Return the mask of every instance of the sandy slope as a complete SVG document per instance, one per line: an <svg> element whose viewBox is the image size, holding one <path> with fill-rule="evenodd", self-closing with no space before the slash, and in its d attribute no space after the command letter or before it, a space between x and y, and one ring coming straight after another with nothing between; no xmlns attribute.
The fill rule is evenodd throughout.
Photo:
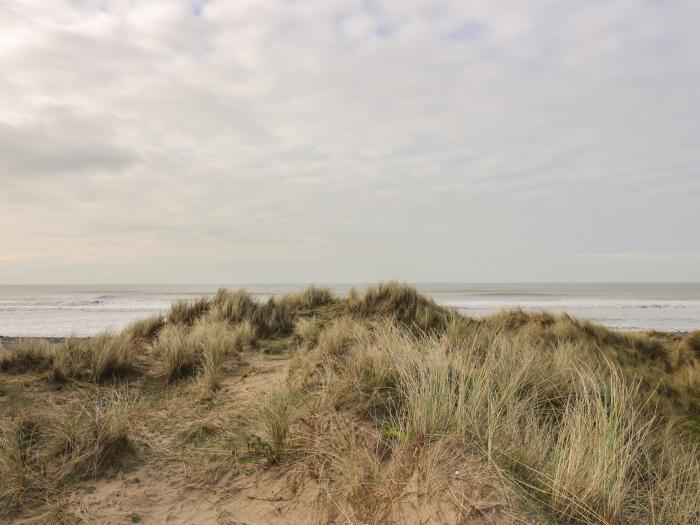
<svg viewBox="0 0 700 525"><path fill-rule="evenodd" d="M257 469L234 476L223 477L218 483L205 484L191 474L199 466L187 457L171 457L166 460L141 456L73 494L65 503L65 510L82 518L85 523L110 525L134 523L159 524L240 524L339 523L358 522L352 519L345 498L295 464ZM416 473L396 490L391 507L387 508L380 522L392 523L510 523L503 506L491 497L483 498L483 468L475 461L462 459L461 465L454 466L454 490L448 486L436 493L425 490ZM226 421L226 414L244 404L257 394L282 383L287 376L289 360L257 353L245 353L232 374L225 378L221 390L216 393L216 408L210 416L212 421ZM354 425L352 414L339 414L328 420L318 419L315 424L319 439L334 426ZM176 399L173 405L164 408L159 415L166 421L175 417L186 419L185 410ZM39 516L34 512L18 517L16 523L33 524L50 522L50 510ZM167 438L147 430L150 446L157 448Z"/></svg>

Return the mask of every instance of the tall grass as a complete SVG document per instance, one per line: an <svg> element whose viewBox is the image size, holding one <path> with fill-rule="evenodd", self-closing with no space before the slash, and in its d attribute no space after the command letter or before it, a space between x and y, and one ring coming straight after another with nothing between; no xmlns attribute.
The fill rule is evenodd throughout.
<svg viewBox="0 0 700 525"><path fill-rule="evenodd" d="M250 321L254 319L257 309L257 304L249 294L243 290L232 292L228 292L224 289L219 289L212 300L211 318L216 321L226 321L235 324L246 320Z"/></svg>
<svg viewBox="0 0 700 525"><path fill-rule="evenodd" d="M284 458L289 452L290 425L294 416L294 412L299 402L297 395L289 388L281 387L260 394L254 401L252 407L252 421L260 430L262 439L269 447L271 459L278 461Z"/></svg>
<svg viewBox="0 0 700 525"><path fill-rule="evenodd" d="M49 368L53 358L51 351L50 344L45 340L32 338L30 339L23 338L12 343L7 350L0 348L0 371L17 373L21 373L31 371L41 371Z"/></svg>
<svg viewBox="0 0 700 525"><path fill-rule="evenodd" d="M502 323L498 329L484 325L461 333L456 326L444 336L417 337L412 333L387 324L378 326L370 343L352 344L352 337L339 335L339 325L321 334L318 349L325 339L326 351L301 355L297 359L317 359L316 367L300 367L316 379L304 387L334 390L339 383L361 395L384 396L392 436L402 442L423 445L444 440L461 440L465 446L476 446L519 498L554 519L582 523L628 524L641 522L664 523L691 523L700 519L700 503L691 496L700 486L697 452L679 430L659 415L640 391L639 383L626 380L618 367L603 356L582 361L591 355L586 348L565 338L547 349L548 356L543 358L540 338L524 333L513 336ZM670 503L675 500L685 502L682 509ZM377 383L392 387L375 389ZM321 358L330 354L334 360Z"/></svg>
<svg viewBox="0 0 700 525"><path fill-rule="evenodd" d="M448 310L438 305L432 300L418 293L414 287L392 281L387 283L382 283L367 289L361 297L354 293L348 295L348 305L350 312L356 315L390 317L407 326L424 332L443 329L449 314Z"/></svg>
<svg viewBox="0 0 700 525"><path fill-rule="evenodd" d="M315 317L304 317L297 320L294 329L294 334L298 340L302 342L307 347L313 347L318 341L318 339L322 330L322 325L319 319Z"/></svg>
<svg viewBox="0 0 700 525"><path fill-rule="evenodd" d="M87 380L95 383L117 377L124 377L137 372L139 368L136 354L129 338L123 334L115 335L108 333L104 333L89 339L68 338L57 348L53 361L53 368L54 376L58 379L64 379L69 378Z"/></svg>
<svg viewBox="0 0 700 525"><path fill-rule="evenodd" d="M159 314L135 321L128 326L124 331L125 335L129 336L135 343L141 342L145 343L149 343L154 340L166 322L166 318Z"/></svg>
<svg viewBox="0 0 700 525"><path fill-rule="evenodd" d="M5 516L24 503L43 501L60 491L65 484L73 481L96 476L107 466L120 462L132 449L135 418L139 411L140 401L134 390L122 389L99 393L87 402L63 405L49 404L38 415L18 420L9 428L0 429L0 517Z"/></svg>
<svg viewBox="0 0 700 525"><path fill-rule="evenodd" d="M216 321L225 321L235 325L246 321L252 324L257 334L263 337L284 336L292 332L294 317L294 301L280 300L270 297L268 301L263 303L258 303L246 292L242 290L232 293L222 289L217 292L212 301L212 307L209 316Z"/></svg>
<svg viewBox="0 0 700 525"><path fill-rule="evenodd" d="M314 286L310 286L300 292L286 295L281 298L280 302L284 303L290 308L296 311L308 311L332 304L337 301L329 289Z"/></svg>
<svg viewBox="0 0 700 525"><path fill-rule="evenodd" d="M196 321L205 315L211 309L211 303L205 296L195 300L179 300L172 305L167 317L167 322L174 324L181 324L189 326L193 325Z"/></svg>
<svg viewBox="0 0 700 525"><path fill-rule="evenodd" d="M686 360L693 360L700 361L700 330L689 333L686 337L685 337L680 346L681 352L688 357Z"/></svg>
<svg viewBox="0 0 700 525"><path fill-rule="evenodd" d="M213 391L219 388L222 379L224 363L226 359L235 353L242 347L243 343L249 341L251 328L243 323L240 328L234 330L226 321L215 321L203 318L190 328L182 324L173 324L167 325L162 329L153 345L153 351L156 357L161 360L164 374L171 382L196 373L202 373L204 381Z"/></svg>

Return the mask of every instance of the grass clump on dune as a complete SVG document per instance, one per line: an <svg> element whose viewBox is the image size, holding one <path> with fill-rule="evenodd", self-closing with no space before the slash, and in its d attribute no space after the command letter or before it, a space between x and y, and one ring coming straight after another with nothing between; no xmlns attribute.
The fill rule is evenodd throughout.
<svg viewBox="0 0 700 525"><path fill-rule="evenodd" d="M255 318L258 305L246 291L242 290L234 292L229 292L224 289L219 289L216 293L212 300L212 306L210 315L213 320L220 321L226 321L233 324L239 323L246 320L251 321Z"/></svg>
<svg viewBox="0 0 700 525"><path fill-rule="evenodd" d="M174 324L168 325L162 329L153 345L154 352L157 358L162 360L164 373L170 382L190 374L194 373L200 361L201 357L198 347L191 342L188 329L183 325Z"/></svg>
<svg viewBox="0 0 700 525"><path fill-rule="evenodd" d="M252 420L260 430L262 441L272 460L279 461L285 457L289 451L290 427L296 407L299 403L298 397L288 388L283 387L270 391L261 393L254 401L251 408L253 413Z"/></svg>
<svg viewBox="0 0 700 525"><path fill-rule="evenodd" d="M564 340L552 348L550 357L543 360L538 338L524 334L514 337L503 332L492 333L486 328L468 333L456 352L445 336L420 337L390 324L377 327L370 342L346 345L353 338L335 333L341 325L335 325L327 339L335 342L328 347L335 358L331 361L319 359L315 367L301 368L317 379L306 383L307 391L337 404L337 397L328 398L326 390L336 390L338 382L344 385L346 400L351 386L362 395L385 396L389 414L375 422L382 428L393 429L387 434L401 442L422 446L438 442L458 442L478 448L484 459L498 470L512 492L535 512L576 523L690 523L700 519L700 503L692 497L700 485L697 451L671 422L663 419L640 393L638 383L626 381L617 366L604 360L585 362L586 347ZM378 376L390 388L374 389ZM373 374L358 373L358 361ZM296 359L308 359L314 353L301 355ZM328 371L319 374L318 367Z"/></svg>
<svg viewBox="0 0 700 525"><path fill-rule="evenodd" d="M119 463L131 453L134 418L139 412L139 399L134 392L127 390L114 390L104 394L100 393L93 399L62 406L50 403L38 414L21 418L12 425L0 431L0 517L6 516L19 506L46 500L62 493L66 485L80 479L93 478L110 465Z"/></svg>
<svg viewBox="0 0 700 525"><path fill-rule="evenodd" d="M85 380L97 383L109 379L128 376L139 371L139 363L130 339L122 334L118 335L106 333L88 339L68 338L57 348L53 361L53 373L56 380L73 379Z"/></svg>
<svg viewBox="0 0 700 525"><path fill-rule="evenodd" d="M153 352L162 363L164 374L171 382L196 373L202 373L204 381L213 390L218 389L222 378L224 363L226 359L242 349L243 345L255 339L250 324L243 323L234 330L227 322L202 319L190 328L183 324L169 325L162 329L153 345Z"/></svg>
<svg viewBox="0 0 700 525"><path fill-rule="evenodd" d="M297 320L294 329L294 334L296 338L302 342L305 346L310 347L316 344L318 341L319 336L322 330L322 324L316 317L304 317Z"/></svg>
<svg viewBox="0 0 700 525"><path fill-rule="evenodd" d="M196 321L205 315L211 309L211 304L208 298L204 297L194 300L179 300L172 305L167 317L167 322L174 324L181 324L189 326L193 325Z"/></svg>
<svg viewBox="0 0 700 525"><path fill-rule="evenodd" d="M297 293L286 295L281 298L281 302L286 304L290 308L296 311L307 311L330 305L334 303L338 300L329 289L311 286Z"/></svg>
<svg viewBox="0 0 700 525"><path fill-rule="evenodd" d="M166 323L165 317L161 315L156 315L138 320L130 324L124 331L124 335L128 336L136 343L149 343L153 341Z"/></svg>
<svg viewBox="0 0 700 525"><path fill-rule="evenodd" d="M250 322L255 329L257 334L263 337L285 336L292 331L295 312L291 304L284 300L277 300L271 296L268 301L262 303L256 302L248 293L242 290L232 293L222 289L214 295L210 316L213 320L229 322L233 325L246 321Z"/></svg>
<svg viewBox="0 0 700 525"><path fill-rule="evenodd" d="M700 361L700 330L691 333L686 337L685 337L680 346L681 352L684 354L685 358L683 361L689 361L691 360Z"/></svg>
<svg viewBox="0 0 700 525"><path fill-rule="evenodd" d="M402 324L425 332L444 328L446 320L449 316L449 311L438 305L432 300L418 293L414 287L392 281L368 288L361 296L352 295L348 300L348 307L353 314L367 316L389 317Z"/></svg>
<svg viewBox="0 0 700 525"><path fill-rule="evenodd" d="M27 339L23 338L12 343L7 350L0 348L0 371L18 373L33 371L40 371L48 369L52 362L52 357L50 345L47 341L40 339Z"/></svg>

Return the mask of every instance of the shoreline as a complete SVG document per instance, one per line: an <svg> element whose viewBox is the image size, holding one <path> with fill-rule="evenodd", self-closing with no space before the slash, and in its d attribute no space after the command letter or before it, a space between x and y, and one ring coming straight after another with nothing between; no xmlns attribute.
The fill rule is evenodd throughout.
<svg viewBox="0 0 700 525"><path fill-rule="evenodd" d="M19 340L43 340L47 341L51 343L61 343L65 341L69 337L63 336L54 337L32 336L4 336L0 335L0 345L7 345ZM86 339L91 336L87 336L85 337L74 337L80 339Z"/></svg>
<svg viewBox="0 0 700 525"><path fill-rule="evenodd" d="M19 340L42 340L54 344L59 344L70 338L73 339L90 339L96 336L6 336L0 335L0 350L3 345L7 346ZM685 338L693 332L691 331L663 331L650 329L648 330L623 330L605 327L607 329L616 332L634 334L644 334L677 338Z"/></svg>

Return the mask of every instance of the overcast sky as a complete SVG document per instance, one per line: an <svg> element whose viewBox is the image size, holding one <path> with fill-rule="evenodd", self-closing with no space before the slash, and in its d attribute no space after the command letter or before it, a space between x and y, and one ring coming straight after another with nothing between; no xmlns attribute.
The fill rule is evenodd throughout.
<svg viewBox="0 0 700 525"><path fill-rule="evenodd" d="M0 283L248 282L351 282L395 278L411 281L700 281L700 1L533 1L159 0L3 0L0 4Z"/></svg>

